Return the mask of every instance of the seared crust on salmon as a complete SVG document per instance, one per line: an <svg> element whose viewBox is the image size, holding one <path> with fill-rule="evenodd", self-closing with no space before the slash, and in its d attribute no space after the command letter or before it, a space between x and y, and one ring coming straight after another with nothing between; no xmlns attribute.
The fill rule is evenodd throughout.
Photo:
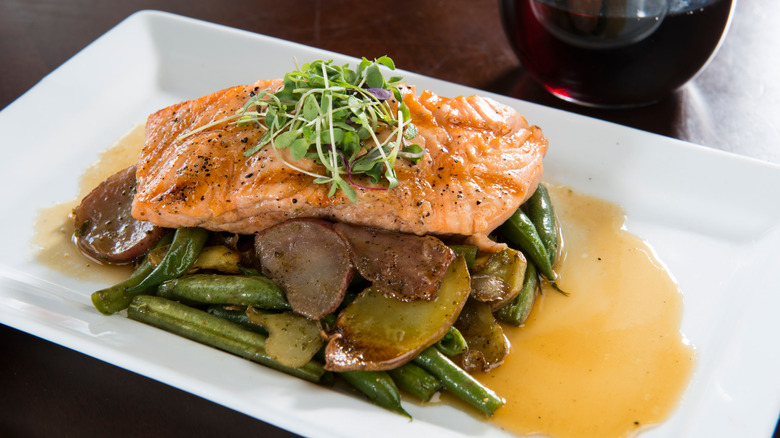
<svg viewBox="0 0 780 438"><path fill-rule="evenodd" d="M358 202L352 202L340 191L328 198L329 185L313 184L313 178L285 165L277 154L305 170L322 173L318 165L306 159L293 161L285 151L276 151L269 144L249 158L243 152L259 142L264 132L259 124L240 126L226 122L187 136L192 131L209 123L234 114L253 94L263 89L277 90L283 85L279 79L231 88L165 108L149 116L146 126L146 141L137 166L137 190L132 211L135 218L165 227L200 227L212 230L250 234L291 218L303 217L320 218L422 235L471 236L477 243L504 221L533 193L542 176L542 161L548 144L538 127L529 125L516 111L491 99L477 96L445 98L426 90L417 96L411 87L401 90L419 134L411 142L420 144L427 152L416 165L399 158L395 165L400 186L389 190L356 189ZM358 185L372 186L367 179L357 178Z"/></svg>

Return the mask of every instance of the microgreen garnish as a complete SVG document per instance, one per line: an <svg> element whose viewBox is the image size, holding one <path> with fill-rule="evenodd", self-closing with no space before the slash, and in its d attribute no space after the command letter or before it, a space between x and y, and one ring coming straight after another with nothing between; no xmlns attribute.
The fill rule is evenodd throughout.
<svg viewBox="0 0 780 438"><path fill-rule="evenodd" d="M329 197L340 190L353 202L357 200L354 188L389 190L399 185L393 165L399 157L416 163L424 154L422 147L408 142L417 135L417 129L411 122L411 116L397 87L402 78L395 76L385 79L381 68L396 69L391 58L384 56L373 61L363 58L354 71L346 64L342 66L334 65L332 60L327 61L319 60L307 63L284 76L283 88L275 93L262 90L250 98L235 115L218 120L189 133L187 135L227 121L241 125L252 123L261 123L266 131L260 142L245 152L245 156L250 156L267 145L271 146L281 161L290 167L313 177L315 183L330 184ZM323 166L325 170L324 175L306 171L283 159L278 150L288 149L293 161L308 157ZM368 187L357 184L354 177L361 174L369 177L372 183L380 187Z"/></svg>

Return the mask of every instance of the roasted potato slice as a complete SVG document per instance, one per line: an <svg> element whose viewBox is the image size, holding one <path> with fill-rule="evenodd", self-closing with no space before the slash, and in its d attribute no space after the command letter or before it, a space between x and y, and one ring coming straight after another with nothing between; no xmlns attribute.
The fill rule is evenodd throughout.
<svg viewBox="0 0 780 438"><path fill-rule="evenodd" d="M470 293L470 279L465 260L459 255L449 266L434 298L429 301L420 300L405 302L384 294L372 286L365 290L348 306L340 314L325 351L327 369L334 371L369 370L383 370L395 368L413 359L418 353L434 343L444 335L458 316Z"/></svg>
<svg viewBox="0 0 780 438"><path fill-rule="evenodd" d="M317 320L334 311L341 303L354 272L350 259L348 244L333 230L331 222L311 219L299 219L281 223L258 233L255 240L256 251L262 268L262 272L282 288L294 312L312 319Z"/></svg>
<svg viewBox="0 0 780 438"><path fill-rule="evenodd" d="M501 328L491 311L488 304L469 298L454 326L461 332L468 345L468 350L461 355L461 366L467 371L488 371L500 365L509 351L509 344Z"/></svg>
<svg viewBox="0 0 780 438"><path fill-rule="evenodd" d="M273 313L262 312L250 307L246 310L250 321L261 326L267 330L269 335L265 345L266 351L270 358L286 366L293 367L301 367L310 361L323 345L324 341L320 335L321 328L319 323L291 312Z"/></svg>
<svg viewBox="0 0 780 438"><path fill-rule="evenodd" d="M420 236L375 228L355 226L337 222L333 228L349 243L351 256L355 267L362 276L373 283L374 287L403 301L421 300L429 300L433 298L442 279L455 256L454 252L439 239L432 236Z"/></svg>
<svg viewBox="0 0 780 438"><path fill-rule="evenodd" d="M527 263L525 258L521 252L510 248L492 254L481 266L480 270L472 274L472 298L488 304L491 311L495 311L511 302L518 294L522 288Z"/></svg>

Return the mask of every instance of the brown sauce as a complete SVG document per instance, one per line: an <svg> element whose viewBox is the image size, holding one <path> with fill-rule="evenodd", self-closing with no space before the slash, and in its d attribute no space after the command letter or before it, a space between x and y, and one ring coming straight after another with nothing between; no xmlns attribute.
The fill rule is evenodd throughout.
<svg viewBox="0 0 780 438"><path fill-rule="evenodd" d="M561 223L565 249L556 269L560 275L559 283L570 295L564 296L548 288L544 290L524 328L507 328L506 333L512 345L511 353L503 365L492 372L476 376L508 401L489 421L501 428L518 435L542 434L558 438L598 437L611 438L630 436L644 428L662 422L675 408L689 380L695 354L679 332L682 309L681 297L676 285L645 243L623 229L624 215L619 207L560 187L550 186L554 204ZM71 241L73 228L70 212L79 202L74 200L41 210L36 228L37 261L78 279L118 282L129 274L129 269L102 266L80 254ZM143 125L139 125L103 154L83 175L78 200L109 175L135 162L143 142Z"/></svg>
<svg viewBox="0 0 780 438"><path fill-rule="evenodd" d="M84 171L80 181L78 196L73 200L45 208L40 209L34 228L35 233L33 238L34 254L36 262L74 278L87 281L99 281L109 283L116 283L126 278L132 270L128 267L120 267L103 265L84 256L71 241L74 229L71 211L79 204L80 200L102 181L116 172L136 163L144 140L144 125L140 124L132 129L111 147L100 155L97 161Z"/></svg>
<svg viewBox="0 0 780 438"><path fill-rule="evenodd" d="M555 269L560 274L559 285L570 294L565 296L548 287L542 293L524 327L505 331L511 343L511 352L504 364L492 372L477 377L507 400L507 404L496 412L491 420L499 427L518 435L541 434L559 438L600 437L628 437L644 428L664 421L676 407L690 377L694 362L694 351L681 334L682 298L677 286L645 242L623 229L625 215L617 205L578 194L566 188L550 186L552 199L561 223L565 249Z"/></svg>

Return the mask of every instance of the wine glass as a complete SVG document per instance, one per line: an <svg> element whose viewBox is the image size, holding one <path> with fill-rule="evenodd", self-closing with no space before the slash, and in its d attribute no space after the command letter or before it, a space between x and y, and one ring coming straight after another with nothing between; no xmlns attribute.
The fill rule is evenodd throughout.
<svg viewBox="0 0 780 438"><path fill-rule="evenodd" d="M569 101L596 107L626 107L646 105L663 99L684 85L703 69L716 52L727 31L736 0L500 0L503 23L508 38L527 71L552 94Z"/></svg>

